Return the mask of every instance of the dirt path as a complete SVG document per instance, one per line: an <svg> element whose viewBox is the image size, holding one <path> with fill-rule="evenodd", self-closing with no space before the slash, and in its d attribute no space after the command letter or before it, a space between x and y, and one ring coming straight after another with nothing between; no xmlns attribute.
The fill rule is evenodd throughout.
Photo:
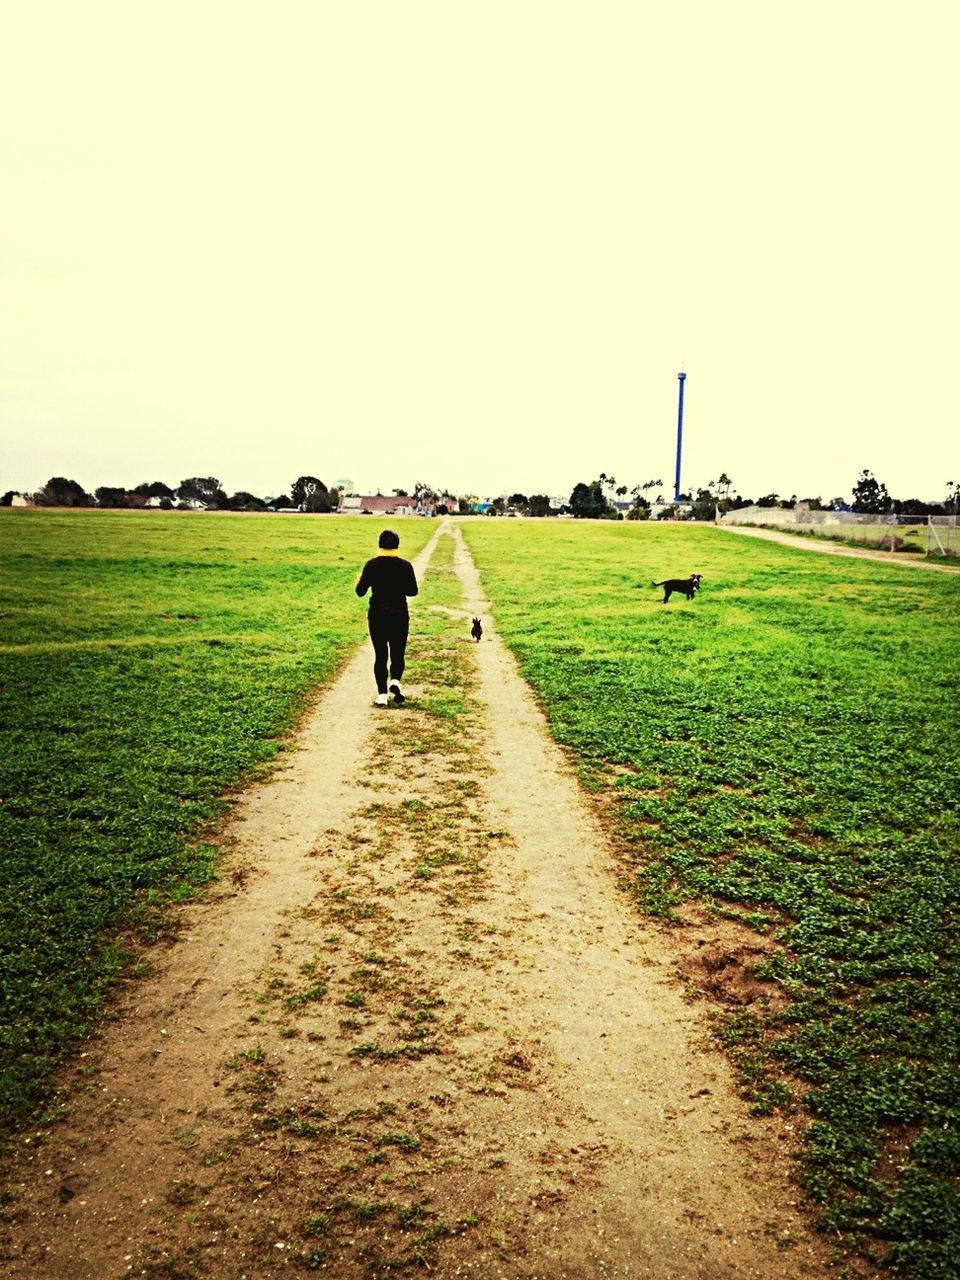
<svg viewBox="0 0 960 1280"><path fill-rule="evenodd" d="M921 559L914 555L875 549L846 546L826 539L787 533L753 526L739 526L724 524L719 526L723 531L767 540L802 550L856 558L877 560L891 564L955 573L960 572L960 567L950 563L943 563L936 559Z"/></svg>
<svg viewBox="0 0 960 1280"><path fill-rule="evenodd" d="M154 972L124 989L114 1020L63 1081L69 1103L64 1120L21 1143L2 1232L1 1273L12 1280L228 1279L317 1273L348 1280L426 1269L433 1275L552 1279L612 1276L676 1280L823 1279L839 1261L796 1206L783 1125L748 1118L698 1006L685 1000L668 943L643 925L615 887L615 858L496 631L460 533L443 525L420 560L434 559L418 610L405 706L373 710L369 655L362 650L318 703L285 767L241 797L228 829L225 874L217 894L185 910L181 934L155 962ZM467 631L473 613L484 617L485 639L474 646Z"/></svg>

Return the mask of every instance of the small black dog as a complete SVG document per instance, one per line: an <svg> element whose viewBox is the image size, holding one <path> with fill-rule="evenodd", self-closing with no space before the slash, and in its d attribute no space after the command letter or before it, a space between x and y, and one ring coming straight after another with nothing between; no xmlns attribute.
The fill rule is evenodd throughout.
<svg viewBox="0 0 960 1280"><path fill-rule="evenodd" d="M668 602L673 591L684 594L691 601L700 587L702 575L696 573L691 575L686 579L670 579L659 582L653 582L651 585L664 588L663 604Z"/></svg>
<svg viewBox="0 0 960 1280"><path fill-rule="evenodd" d="M479 643L482 636L482 626L479 618L473 618L473 621L471 629L471 634L475 641Z"/></svg>

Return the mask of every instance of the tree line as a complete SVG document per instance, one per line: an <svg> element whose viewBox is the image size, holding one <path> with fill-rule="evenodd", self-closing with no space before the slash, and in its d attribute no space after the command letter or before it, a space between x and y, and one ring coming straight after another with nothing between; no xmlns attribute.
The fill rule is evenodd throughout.
<svg viewBox="0 0 960 1280"><path fill-rule="evenodd" d="M340 490L329 488L317 477L303 475L290 486L289 492L263 498L242 490L228 495L216 477L189 477L174 488L161 481L146 482L129 489L102 485L89 494L77 481L64 477L53 477L36 493L24 495L37 506L94 507L121 509L141 509L149 505L159 505L161 509L195 509L200 506L206 509L236 511L258 511L290 509L321 513L337 511L340 503ZM0 500L0 505L10 505L16 492L8 491Z"/></svg>
<svg viewBox="0 0 960 1280"><path fill-rule="evenodd" d="M400 487L391 491L397 498L411 498L413 506L440 514L471 514L481 506L491 515L554 516L564 514L578 518L643 520L651 518L656 507L658 519L714 520L715 514L750 506L791 509L802 503L809 509L916 516L959 513L960 507L960 484L948 480L944 501L934 504L915 498L895 499L869 469L863 469L852 488L850 500L837 496L824 502L820 497L782 497L774 491L754 499L739 494L726 472L693 492L679 494L679 502L666 502L662 479L652 479L629 487L603 471L594 480L575 483L567 502L554 505L547 493L528 495L518 492L482 505L474 495L455 498L447 491L419 481L411 493ZM301 475L284 493L262 498L242 489L228 496L216 477L189 477L173 488L161 481L146 482L129 489L102 485L89 494L76 480L54 476L36 493L24 495L37 506L122 508L203 509L250 512L285 509L327 514L339 510L342 494L336 486L328 488L317 476ZM9 490L0 499L0 505L9 507L16 492Z"/></svg>
<svg viewBox="0 0 960 1280"><path fill-rule="evenodd" d="M75 480L61 476L53 477L36 492L21 495L37 506L114 508L119 509L142 509L149 505L163 509L196 509L236 511L298 510L313 513L332 513L340 509L343 493L337 486L328 487L319 477L301 474L288 490L274 496L260 497L242 489L228 496L219 479L212 477L189 477L173 488L162 481L145 482L132 488L101 486L89 493ZM445 489L418 482L411 493L400 487L391 491L396 497L410 500L412 506L441 514L457 510L457 499ZM9 489L0 499L0 506L10 506L17 492Z"/></svg>
<svg viewBox="0 0 960 1280"><path fill-rule="evenodd" d="M651 480L629 489L604 472L594 481L578 483L571 493L568 510L574 516L584 518L643 520L650 518L656 505L658 519L714 520L716 514L752 506L792 509L802 504L810 510L915 516L934 515L956 515L960 509L960 484L947 480L944 501L931 503L917 498L894 498L869 469L863 469L853 487L849 499L839 496L825 501L819 496L800 498L795 494L787 498L773 491L755 499L738 494L726 472L694 492L681 493L677 502L664 501L663 480Z"/></svg>

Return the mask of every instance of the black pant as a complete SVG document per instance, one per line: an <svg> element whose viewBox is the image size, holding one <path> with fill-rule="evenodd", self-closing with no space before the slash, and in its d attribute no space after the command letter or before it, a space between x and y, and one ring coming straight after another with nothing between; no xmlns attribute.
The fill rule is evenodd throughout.
<svg viewBox="0 0 960 1280"><path fill-rule="evenodd" d="M390 679L400 681L405 668L405 650L408 637L409 623L408 615L393 611L371 609L368 614L369 631L375 654L374 673L378 692L386 694L388 685L388 666Z"/></svg>

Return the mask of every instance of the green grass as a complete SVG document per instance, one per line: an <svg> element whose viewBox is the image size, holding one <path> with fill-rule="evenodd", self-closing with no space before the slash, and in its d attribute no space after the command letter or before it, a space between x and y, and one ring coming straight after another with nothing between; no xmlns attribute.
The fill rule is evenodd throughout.
<svg viewBox="0 0 960 1280"><path fill-rule="evenodd" d="M761 975L785 1000L727 1015L720 1028L756 1108L802 1106L812 1121L805 1138L804 1178L827 1223L855 1233L904 1273L931 1280L953 1275L960 1246L958 1095L957 789L960 577L810 554L703 528L491 521L464 523L503 632L629 852L629 886L640 908L668 920L686 905L766 934L772 953ZM216 869L209 829L231 788L274 757L311 694L364 637L364 608L351 589L379 525L360 519L0 511L0 986L0 1117L12 1125L42 1101L51 1070L99 1014L106 989L125 963L117 932L132 921L150 925L149 904L190 893ZM425 711L437 739L462 732L461 697L440 653ZM697 570L706 575L700 597L663 606L649 579ZM458 600L442 545L431 600L452 605ZM403 551L412 555L434 529L430 521L402 523ZM432 860L420 889L444 884L463 868ZM304 985L303 1011L324 998L313 978ZM357 1046L371 1056L394 1051L373 1041ZM420 610L427 631L444 620Z"/></svg>
<svg viewBox="0 0 960 1280"><path fill-rule="evenodd" d="M328 681L365 634L365 606L352 591L360 565L374 550L379 524L360 519L6 510L0 514L0 882L0 1126L17 1122L42 1100L50 1072L99 1014L106 991L126 962L117 931L132 922L150 927L149 903L188 894L214 873L215 851L203 835L230 788L275 756L315 687ZM399 522L404 554L414 555L434 530L431 521Z"/></svg>
<svg viewBox="0 0 960 1280"><path fill-rule="evenodd" d="M489 522L464 525L501 630L541 699L557 738L570 749L628 849L630 886L641 909L669 919L684 903L766 933L775 945L759 976L786 998L726 1017L721 1028L757 1110L801 1104L810 1118L802 1160L807 1191L821 1204L824 1224L859 1235L866 1248L907 1274L929 1279L953 1276L960 1251L960 944L956 930L960 879L958 809L960 670L960 577L804 552L705 528ZM691 604L676 596L666 607L650 580L703 572L703 591Z"/></svg>

